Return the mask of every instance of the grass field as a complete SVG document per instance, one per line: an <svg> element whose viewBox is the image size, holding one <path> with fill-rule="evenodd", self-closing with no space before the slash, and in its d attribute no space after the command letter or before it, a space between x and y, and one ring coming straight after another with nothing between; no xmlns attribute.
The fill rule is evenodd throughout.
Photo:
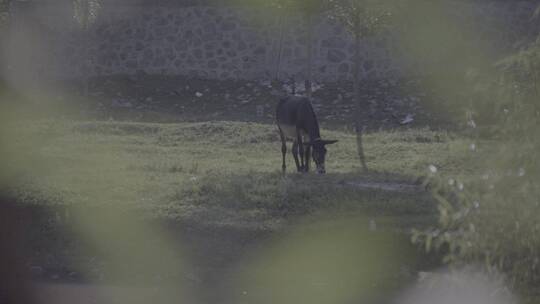
<svg viewBox="0 0 540 304"><path fill-rule="evenodd" d="M145 216L195 222L204 224L259 228L275 228L295 216L323 213L343 213L360 212L365 215L396 217L405 220L431 214L435 207L428 194L418 188L411 191L390 191L383 189L385 185L415 185L419 178L428 174L428 166L432 164L448 174L460 174L461 163L467 156L467 141L447 133L424 130L412 130L372 133L364 137L369 173L362 172L357 157L354 134L326 130L322 131L323 138L339 139L338 143L329 147L326 175L296 174L292 154L288 154L288 171L285 179L281 174L281 156L279 139L275 126L244 122L214 122L167 124L100 122L41 121L22 125L13 133L17 140L10 150L19 161L10 161L19 177L15 183L16 195L27 203L63 206L103 206L125 208L142 211Z"/></svg>
<svg viewBox="0 0 540 304"><path fill-rule="evenodd" d="M31 249L25 263L40 271L36 278L52 283L63 282L87 284L160 286L163 296L169 291L194 297L193 303L212 297L205 302L236 302L238 296L255 301L300 293L310 297L355 295L359 286L372 286L382 298L390 297L416 279L416 272L440 266L439 256L427 255L410 244L410 229L431 226L437 219L437 204L420 181L430 173L429 165L437 166L441 175L462 176L471 156L467 139L450 133L416 129L370 133L363 138L369 171L364 173L357 158L355 134L322 129L323 138L340 140L328 148L326 175L296 173L292 156L288 152L286 176L281 175L281 148L276 126L267 124L222 121L167 124L60 120L18 120L2 129L2 140L10 144L1 146L2 166L0 180L10 180L9 189L17 200L30 207L30 221L25 227ZM249 298L242 294L249 289Z"/></svg>

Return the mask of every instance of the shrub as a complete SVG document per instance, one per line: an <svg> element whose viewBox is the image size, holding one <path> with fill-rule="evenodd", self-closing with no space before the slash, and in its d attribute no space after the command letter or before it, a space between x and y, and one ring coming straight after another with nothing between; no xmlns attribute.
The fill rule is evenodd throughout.
<svg viewBox="0 0 540 304"><path fill-rule="evenodd" d="M511 284L520 291L540 284L540 194L540 169L539 162L540 140L538 136L540 129L540 38L517 53L499 62L496 66L496 71L473 71L468 74L469 80L474 80L474 85L468 88L468 99L467 123L473 135L478 139L470 148L483 156L479 171L458 181L442 174L432 175L429 180L433 193L439 204L439 226L423 231L416 231L412 241L424 245L426 250L438 250L445 253L445 261L452 265L480 263L486 271L495 271L504 273ZM482 150L482 139L497 139L490 149Z"/></svg>

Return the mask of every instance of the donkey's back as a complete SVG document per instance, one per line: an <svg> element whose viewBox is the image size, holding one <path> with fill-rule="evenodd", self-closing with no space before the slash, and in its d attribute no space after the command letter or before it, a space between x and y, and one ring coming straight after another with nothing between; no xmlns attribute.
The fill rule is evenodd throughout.
<svg viewBox="0 0 540 304"><path fill-rule="evenodd" d="M309 98L293 96L281 99L276 109L276 120L279 127L288 138L295 138L297 129L304 134L308 134L308 124L316 119L314 116L314 112Z"/></svg>

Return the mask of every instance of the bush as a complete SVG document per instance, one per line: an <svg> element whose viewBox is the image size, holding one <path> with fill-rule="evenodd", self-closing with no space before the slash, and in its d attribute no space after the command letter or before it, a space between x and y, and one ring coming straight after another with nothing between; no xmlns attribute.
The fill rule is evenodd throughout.
<svg viewBox="0 0 540 304"><path fill-rule="evenodd" d="M452 265L479 263L488 271L503 272L514 287L519 289L537 286L540 281L540 185L540 170L539 161L540 141L538 137L540 129L540 39L526 48L498 63L496 72L471 72L468 77L474 79L474 85L468 89L469 107L467 114L467 123L472 133L478 140L470 149L482 154L481 170L472 175L465 177L459 182L447 176L433 174L429 180L433 193L439 204L439 226L423 231L416 231L412 241L424 245L426 250L438 250L445 253L445 261ZM497 139L491 149L482 150L482 139Z"/></svg>

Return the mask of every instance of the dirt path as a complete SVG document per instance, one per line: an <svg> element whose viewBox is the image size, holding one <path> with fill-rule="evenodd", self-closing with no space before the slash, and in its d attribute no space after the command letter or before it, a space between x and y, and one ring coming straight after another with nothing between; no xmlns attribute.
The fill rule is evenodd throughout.
<svg viewBox="0 0 540 304"><path fill-rule="evenodd" d="M405 183L389 182L379 182L357 181L352 182L345 182L346 185L363 189L369 189L385 191L398 192L420 192L424 191L424 187L420 185L409 184Z"/></svg>

